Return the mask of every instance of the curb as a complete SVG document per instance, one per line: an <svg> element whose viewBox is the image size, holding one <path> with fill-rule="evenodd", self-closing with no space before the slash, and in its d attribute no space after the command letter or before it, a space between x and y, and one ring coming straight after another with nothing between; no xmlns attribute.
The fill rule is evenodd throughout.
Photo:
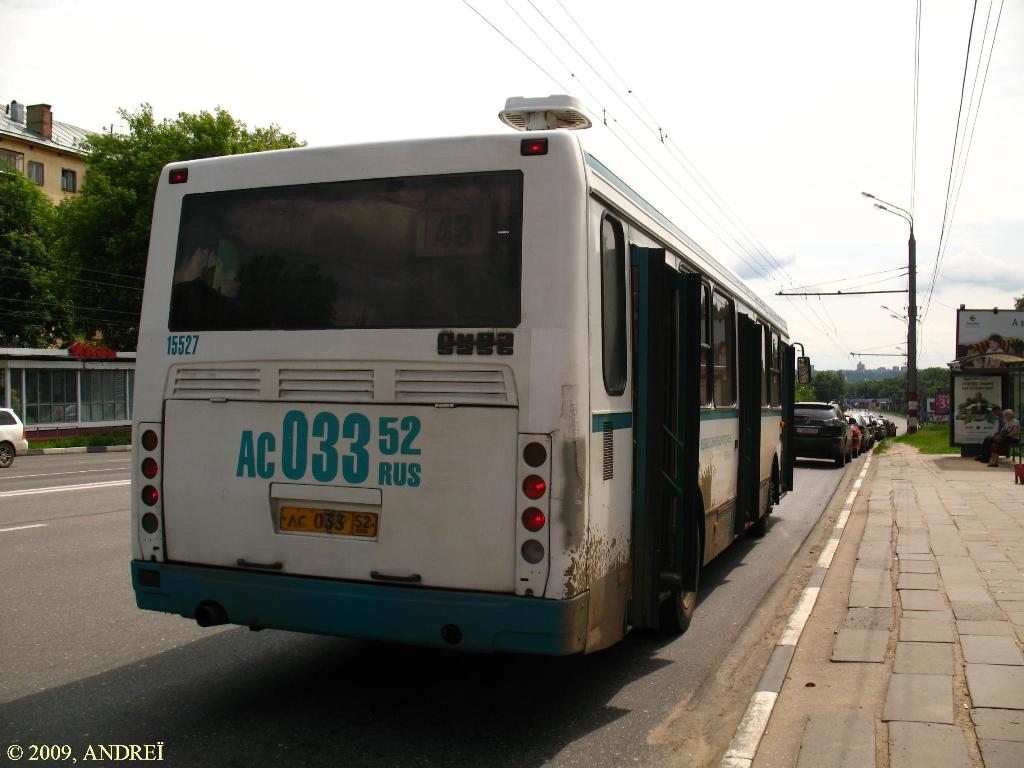
<svg viewBox="0 0 1024 768"><path fill-rule="evenodd" d="M837 550L853 507L873 458L873 454L869 454L863 467L845 501L834 528L798 601L781 636L777 642L740 723L720 764L720 768L750 768L770 719L775 703L781 691L803 629L813 610L827 571Z"/></svg>
<svg viewBox="0 0 1024 768"><path fill-rule="evenodd" d="M132 447L129 445L113 445L111 446L87 446L56 448L30 449L18 455L28 456L45 455L57 455L87 453L126 452L130 452Z"/></svg>

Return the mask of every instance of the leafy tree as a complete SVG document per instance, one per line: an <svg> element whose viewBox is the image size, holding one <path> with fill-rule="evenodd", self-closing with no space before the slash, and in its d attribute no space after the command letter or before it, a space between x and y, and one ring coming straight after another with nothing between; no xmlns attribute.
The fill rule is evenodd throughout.
<svg viewBox="0 0 1024 768"><path fill-rule="evenodd" d="M1024 310L1024 295L1015 299L1015 310Z"/></svg>
<svg viewBox="0 0 1024 768"><path fill-rule="evenodd" d="M795 389L795 402L800 402L815 401L816 399L815 391L811 385L797 383Z"/></svg>
<svg viewBox="0 0 1024 768"><path fill-rule="evenodd" d="M67 284L62 278L66 275L51 247L55 222L55 208L48 198L27 178L16 172L0 171L0 286L0 345L50 346L62 337L69 325L70 304L64 288Z"/></svg>
<svg viewBox="0 0 1024 768"><path fill-rule="evenodd" d="M80 275L75 292L81 327L90 338L98 330L109 346L122 349L135 347L155 193L161 169L170 162L301 146L293 134L285 133L277 126L250 129L219 107L214 112L180 113L175 120L156 121L149 104L142 104L137 112L119 111L129 128L126 134L92 134L89 140L91 153L87 159L87 178L80 194L59 206L61 250Z"/></svg>
<svg viewBox="0 0 1024 768"><path fill-rule="evenodd" d="M842 371L815 371L812 381L814 392L819 400L825 402L834 401L842 405L846 391L846 382Z"/></svg>

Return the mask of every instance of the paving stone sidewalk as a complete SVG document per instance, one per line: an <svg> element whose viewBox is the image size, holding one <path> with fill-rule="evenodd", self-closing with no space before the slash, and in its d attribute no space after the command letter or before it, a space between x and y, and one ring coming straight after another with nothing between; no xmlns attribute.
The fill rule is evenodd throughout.
<svg viewBox="0 0 1024 768"><path fill-rule="evenodd" d="M774 746L769 738L763 762L760 749L754 767L791 763L801 768L841 765L944 768L951 767L1022 768L1024 756L1024 486L1014 484L1013 471L1005 464L997 470L958 456L929 456L896 444L876 459L861 489L853 516L863 516L860 540L843 541L851 570L831 569L822 586L821 617L813 615L799 645L819 643L807 651L803 669L787 678L779 700L800 716L780 719L790 729L804 723L797 755ZM801 707L821 684L832 686L835 706ZM862 696L851 690L851 681L860 681ZM846 595L845 619L840 601Z"/></svg>

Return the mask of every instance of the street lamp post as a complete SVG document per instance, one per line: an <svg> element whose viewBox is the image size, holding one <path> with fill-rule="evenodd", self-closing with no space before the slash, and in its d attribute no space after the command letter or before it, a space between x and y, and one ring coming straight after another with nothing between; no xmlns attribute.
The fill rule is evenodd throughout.
<svg viewBox="0 0 1024 768"><path fill-rule="evenodd" d="M908 211L878 198L870 193L862 192L863 196L877 201L874 207L901 217L909 223L910 231L908 246L909 258L908 288L909 292L908 323L907 402L908 433L916 432L918 424L917 333L916 274L916 244L913 217Z"/></svg>

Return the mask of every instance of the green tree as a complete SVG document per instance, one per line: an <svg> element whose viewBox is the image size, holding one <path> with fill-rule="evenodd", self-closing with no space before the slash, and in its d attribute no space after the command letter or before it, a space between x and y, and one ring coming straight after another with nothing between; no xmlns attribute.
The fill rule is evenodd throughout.
<svg viewBox="0 0 1024 768"><path fill-rule="evenodd" d="M825 402L836 402L843 406L846 392L846 382L842 371L816 371L812 378L813 390L819 400Z"/></svg>
<svg viewBox="0 0 1024 768"><path fill-rule="evenodd" d="M795 389L795 402L800 402L815 401L816 399L815 391L811 385L797 383Z"/></svg>
<svg viewBox="0 0 1024 768"><path fill-rule="evenodd" d="M161 169L170 162L301 146L294 136L275 126L250 130L219 107L214 112L180 113L175 120L156 121L150 105L143 103L137 112L119 111L129 128L126 134L91 134L86 179L80 194L59 207L61 251L79 273L75 295L81 329L89 336L101 331L107 344L118 349L135 348L154 199Z"/></svg>
<svg viewBox="0 0 1024 768"><path fill-rule="evenodd" d="M66 291L65 271L51 248L55 222L55 208L48 198L24 176L16 172L0 171L0 286L0 345L18 345L47 347L61 339L69 325L70 303Z"/></svg>
<svg viewBox="0 0 1024 768"><path fill-rule="evenodd" d="M1015 299L1015 310L1024 310L1024 295Z"/></svg>

